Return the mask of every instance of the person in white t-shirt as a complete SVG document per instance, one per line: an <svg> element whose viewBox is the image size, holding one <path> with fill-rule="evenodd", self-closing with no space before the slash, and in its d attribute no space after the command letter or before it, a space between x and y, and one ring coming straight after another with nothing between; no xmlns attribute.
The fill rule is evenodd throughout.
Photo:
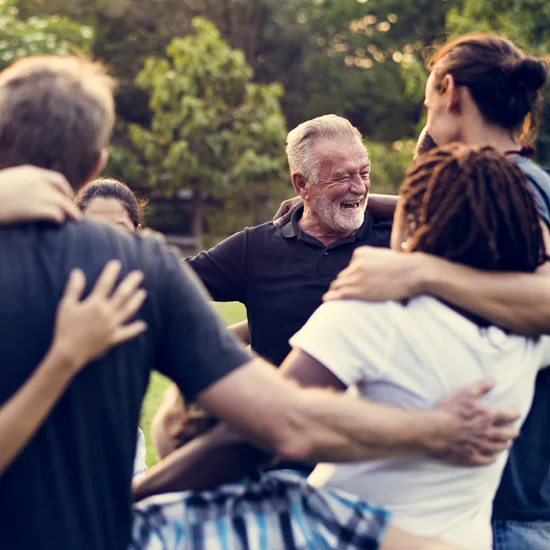
<svg viewBox="0 0 550 550"><path fill-rule="evenodd" d="M428 296L419 296L406 303L390 302L334 301L323 304L291 341L294 350L283 367L294 369L306 358L312 369L315 363L331 372L343 386L356 389L370 399L411 409L430 408L449 393L483 377L495 379L495 387L485 398L486 403L517 409L523 422L531 406L535 377L539 369L550 363L550 337L528 338L509 333L485 321ZM489 147L475 147L455 144L438 149L420 158L410 170L401 190L401 200L394 219L391 248L407 251L423 251L484 270L533 272L544 260L544 241L533 199L525 179L517 167ZM471 550L489 550L492 546L490 521L492 502L509 453L503 452L492 465L479 468L455 466L425 455L343 464L319 464L308 480L315 487L343 489L392 512L392 521L398 527L418 535L438 537Z"/></svg>

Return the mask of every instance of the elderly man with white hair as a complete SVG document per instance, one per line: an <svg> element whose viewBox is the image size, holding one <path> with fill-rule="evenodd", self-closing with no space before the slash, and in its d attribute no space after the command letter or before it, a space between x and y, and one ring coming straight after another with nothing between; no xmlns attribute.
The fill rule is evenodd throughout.
<svg viewBox="0 0 550 550"><path fill-rule="evenodd" d="M322 297L338 274L348 265L355 249L361 246L389 247L391 226L390 218L377 222L366 208L370 186L370 161L360 133L347 119L331 114L306 121L288 133L286 150L292 184L300 204L295 206L288 222L280 226L270 222L238 232L211 249L186 260L206 286L214 301L225 302L240 302L246 306L247 320L232 327L234 333L258 354L277 366L281 364L291 350L289 340L305 323L322 302ZM161 456L166 455L211 424L199 411L183 420L178 393L173 388L165 394L164 401L153 421L152 435Z"/></svg>
<svg viewBox="0 0 550 550"><path fill-rule="evenodd" d="M390 223L377 224L366 209L370 185L370 161L360 133L346 119L333 115L326 115L303 123L289 133L286 147L292 183L297 195L303 199L303 207L294 212L290 223L281 228L270 222L253 228L247 228L188 261L206 286L215 301L239 301L246 307L250 333L249 343L255 351L278 366L290 351L289 338L300 329L322 301L322 297L337 274L348 265L355 248L364 245L389 247Z"/></svg>

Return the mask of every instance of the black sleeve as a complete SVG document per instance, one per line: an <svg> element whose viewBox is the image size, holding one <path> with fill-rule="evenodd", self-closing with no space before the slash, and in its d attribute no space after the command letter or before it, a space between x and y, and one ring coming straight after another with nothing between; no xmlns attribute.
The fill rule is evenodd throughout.
<svg viewBox="0 0 550 550"><path fill-rule="evenodd" d="M191 400L204 389L251 359L250 355L229 332L220 318L209 302L209 296L194 273L173 254L165 250L162 256L160 270L158 274L160 316L159 349L156 363L160 372L172 379L179 387L185 397Z"/></svg>
<svg viewBox="0 0 550 550"><path fill-rule="evenodd" d="M238 301L244 304L245 298L245 285L247 233L246 229L226 239L211 249L203 252L193 258L189 258L185 261L190 265L206 287L214 300L221 302Z"/></svg>

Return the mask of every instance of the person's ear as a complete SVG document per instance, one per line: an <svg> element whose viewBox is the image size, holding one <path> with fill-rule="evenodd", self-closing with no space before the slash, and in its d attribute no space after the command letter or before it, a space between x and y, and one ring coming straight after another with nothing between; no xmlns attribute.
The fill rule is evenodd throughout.
<svg viewBox="0 0 550 550"><path fill-rule="evenodd" d="M308 182L306 177L302 174L298 172L294 172L292 175L292 181L296 194L303 199L307 199L307 184Z"/></svg>
<svg viewBox="0 0 550 550"><path fill-rule="evenodd" d="M137 229L136 227L136 232L139 232L137 233L141 232L142 228L141 224L138 224Z"/></svg>
<svg viewBox="0 0 550 550"><path fill-rule="evenodd" d="M460 112L460 91L456 84L455 80L453 76L448 73L443 79L441 85L442 94L446 94L447 102L447 110L453 112Z"/></svg>
<svg viewBox="0 0 550 550"><path fill-rule="evenodd" d="M108 161L109 157L109 153L107 149L102 149L99 155L95 165L86 181L91 181L99 176L99 175L105 167Z"/></svg>

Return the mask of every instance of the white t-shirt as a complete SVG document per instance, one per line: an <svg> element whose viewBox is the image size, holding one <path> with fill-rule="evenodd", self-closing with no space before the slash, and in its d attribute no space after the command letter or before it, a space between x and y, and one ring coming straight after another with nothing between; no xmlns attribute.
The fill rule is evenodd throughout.
<svg viewBox="0 0 550 550"><path fill-rule="evenodd" d="M482 329L442 303L430 297L422 296L410 301L407 307L396 302L372 303L353 301L328 302L320 307L301 330L291 340L291 345L314 357L348 386L356 386L360 393L373 400L412 409L430 408L450 393L486 377L492 377L496 383L494 389L482 399L487 404L518 409L522 423L532 403L535 377L539 368L550 364L550 336L536 340L508 334L495 327ZM475 468L454 466L425 456L369 461L347 464L319 464L309 478L311 485L343 489L392 512L394 525L415 534L438 537L470 550L490 550L492 543L490 524L492 502L507 459L507 453L501 453L493 465Z"/></svg>

